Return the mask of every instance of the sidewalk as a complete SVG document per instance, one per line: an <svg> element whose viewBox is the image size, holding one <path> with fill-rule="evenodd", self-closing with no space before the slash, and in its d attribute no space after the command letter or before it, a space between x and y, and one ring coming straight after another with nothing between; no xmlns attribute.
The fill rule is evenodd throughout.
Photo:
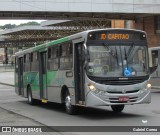
<svg viewBox="0 0 160 135"><path fill-rule="evenodd" d="M0 64L0 72L14 72L14 66L7 64L9 65L4 65Z"/></svg>
<svg viewBox="0 0 160 135"><path fill-rule="evenodd" d="M0 84L5 85L11 86L14 87L14 72L13 71L11 72L0 72Z"/></svg>

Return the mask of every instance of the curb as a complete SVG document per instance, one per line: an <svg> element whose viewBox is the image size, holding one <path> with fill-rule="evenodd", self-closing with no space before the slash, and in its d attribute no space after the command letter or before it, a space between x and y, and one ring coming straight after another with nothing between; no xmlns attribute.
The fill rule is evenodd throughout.
<svg viewBox="0 0 160 135"><path fill-rule="evenodd" d="M16 86L12 84L4 83L0 82L1 85L12 86L10 87L14 87Z"/></svg>

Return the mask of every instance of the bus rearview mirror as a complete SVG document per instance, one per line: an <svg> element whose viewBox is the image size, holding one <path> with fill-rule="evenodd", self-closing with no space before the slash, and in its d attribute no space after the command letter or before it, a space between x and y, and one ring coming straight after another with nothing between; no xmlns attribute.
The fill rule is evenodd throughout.
<svg viewBox="0 0 160 135"><path fill-rule="evenodd" d="M152 74L157 70L158 66L158 65L154 66L149 68L150 72L150 74Z"/></svg>

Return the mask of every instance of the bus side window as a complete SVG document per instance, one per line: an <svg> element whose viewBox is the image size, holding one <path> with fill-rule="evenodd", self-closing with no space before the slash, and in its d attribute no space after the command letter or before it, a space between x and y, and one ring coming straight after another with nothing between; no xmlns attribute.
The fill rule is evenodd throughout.
<svg viewBox="0 0 160 135"><path fill-rule="evenodd" d="M48 59L52 58L51 57L51 48L48 48Z"/></svg>
<svg viewBox="0 0 160 135"><path fill-rule="evenodd" d="M31 58L31 54L27 53L29 54L26 54L25 67L25 71L27 71L25 72L30 71L30 64Z"/></svg>
<svg viewBox="0 0 160 135"><path fill-rule="evenodd" d="M59 56L65 55L61 53L63 53L62 46L61 44L59 47Z"/></svg>
<svg viewBox="0 0 160 135"><path fill-rule="evenodd" d="M48 49L48 70L58 70L58 63L59 65L58 56L58 46L53 46L53 47Z"/></svg>
<svg viewBox="0 0 160 135"><path fill-rule="evenodd" d="M71 42L69 45L69 54L72 55L73 53L73 44Z"/></svg>
<svg viewBox="0 0 160 135"><path fill-rule="evenodd" d="M39 70L38 67L37 52L33 52L32 54L31 52L31 71L38 71Z"/></svg>
<svg viewBox="0 0 160 135"><path fill-rule="evenodd" d="M18 57L15 57L15 72L18 73Z"/></svg>
<svg viewBox="0 0 160 135"><path fill-rule="evenodd" d="M35 58L38 62L39 58L39 52L36 52L35 54Z"/></svg>
<svg viewBox="0 0 160 135"><path fill-rule="evenodd" d="M31 53L30 56L30 62L33 62L33 53Z"/></svg>
<svg viewBox="0 0 160 135"><path fill-rule="evenodd" d="M24 55L24 63L26 63L26 55Z"/></svg>
<svg viewBox="0 0 160 135"><path fill-rule="evenodd" d="M72 58L73 60L72 56L73 58L72 52L73 46L72 48L73 45L72 44L67 42L68 43L64 43L64 44L60 46L60 53L61 51L60 55L61 53L60 58L60 69L67 70L67 69L71 69L73 64L73 62Z"/></svg>
<svg viewBox="0 0 160 135"><path fill-rule="evenodd" d="M24 69L24 73L26 70L25 64L26 62L26 55L24 55L24 67L23 65Z"/></svg>

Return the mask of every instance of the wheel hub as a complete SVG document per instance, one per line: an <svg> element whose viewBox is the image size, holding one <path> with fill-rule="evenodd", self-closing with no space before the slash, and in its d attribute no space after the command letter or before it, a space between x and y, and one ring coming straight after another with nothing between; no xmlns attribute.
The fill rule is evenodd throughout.
<svg viewBox="0 0 160 135"><path fill-rule="evenodd" d="M66 97L65 104L68 110L69 109L71 108L71 99L69 95Z"/></svg>
<svg viewBox="0 0 160 135"><path fill-rule="evenodd" d="M28 98L29 102L31 102L31 95L29 91Z"/></svg>

